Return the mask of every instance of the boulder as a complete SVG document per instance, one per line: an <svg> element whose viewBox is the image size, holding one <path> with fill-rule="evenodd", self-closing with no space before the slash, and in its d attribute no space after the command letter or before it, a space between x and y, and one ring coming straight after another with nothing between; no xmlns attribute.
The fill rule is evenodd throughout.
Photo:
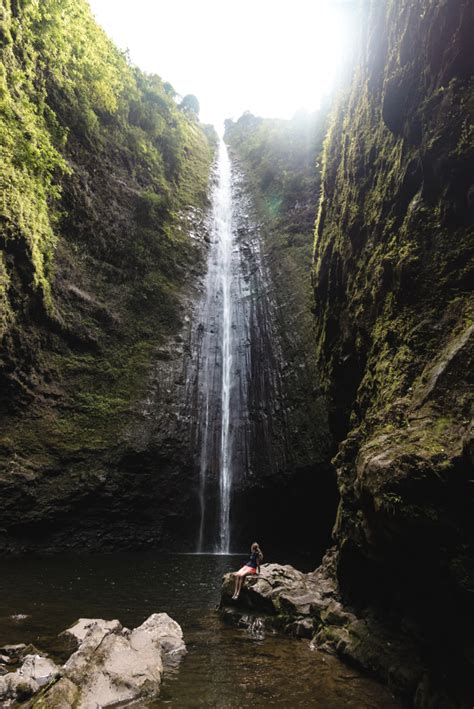
<svg viewBox="0 0 474 709"><path fill-rule="evenodd" d="M45 709L66 709L73 706L77 709L94 709L101 707L124 705L158 694L165 663L176 664L186 651L181 627L165 613L152 614L143 624L132 630L123 627L118 620L107 621L100 619L80 619L61 635L71 639L76 648L63 667L59 668L48 658L35 654L26 655L21 666L16 672L9 672L0 678L0 707L9 707L15 702L23 702L28 709L39 706ZM18 660L29 646L6 646L2 649L6 657Z"/></svg>
<svg viewBox="0 0 474 709"><path fill-rule="evenodd" d="M234 586L234 574L224 575L220 607L221 613L228 622L234 614L260 613L274 617L273 626L281 627L300 636L309 636L310 628L317 627L324 613L339 614L338 623L343 624L354 618L347 614L339 602L337 584L332 575L334 560L334 551L330 550L326 555L321 566L317 571L306 574L288 565L270 564L263 564L259 575L246 577L240 596L236 600L232 598ZM311 619L307 624L292 623L305 618Z"/></svg>
<svg viewBox="0 0 474 709"><path fill-rule="evenodd" d="M39 686L34 680L22 677L18 671L8 673L0 677L0 707L7 707L16 701L25 701L38 691Z"/></svg>
<svg viewBox="0 0 474 709"><path fill-rule="evenodd" d="M286 631L297 637L302 638L312 638L314 634L315 628L315 622L310 618L302 618L304 619L297 620L291 623L286 626Z"/></svg>
<svg viewBox="0 0 474 709"><path fill-rule="evenodd" d="M0 656L5 659L1 660L6 664L14 664L20 662L21 659L28 654L34 654L34 647L31 645L27 645L23 643L16 644L6 645L0 647Z"/></svg>
<svg viewBox="0 0 474 709"><path fill-rule="evenodd" d="M232 596L234 589L234 573L229 573L224 576L221 601L221 607L227 605L240 607L257 612L269 614L278 614L280 610L280 597L282 593L287 592L296 596L306 592L305 574L288 565L270 564L261 565L260 575L246 576L239 599L234 600Z"/></svg>
<svg viewBox="0 0 474 709"><path fill-rule="evenodd" d="M143 624L132 631L130 637L130 642L132 646L137 652L141 652L141 648L147 648L151 643L160 648L163 661L165 665L170 664L174 664L174 659L180 659L186 652L182 631L179 625L165 613L152 614Z"/></svg>
<svg viewBox="0 0 474 709"><path fill-rule="evenodd" d="M122 627L118 621L108 622L96 619L82 619L67 632L78 640L79 647L64 665L64 674L80 690L75 704L80 709L92 709L92 707L131 702L143 697L156 695L159 690L163 669L163 660L182 656L186 651L180 626L165 613L151 615L141 626L131 631Z"/></svg>
<svg viewBox="0 0 474 709"><path fill-rule="evenodd" d="M25 701L43 687L54 679L59 676L60 670L58 666L51 660L36 654L26 656L20 668L14 672L9 672L0 677L0 706L9 706L12 702ZM27 646L19 646L18 653ZM6 646L13 647L16 651L16 646Z"/></svg>
<svg viewBox="0 0 474 709"><path fill-rule="evenodd" d="M102 619L95 619L81 618L71 627L64 631L61 635L68 637L79 647L88 634L90 641L93 637L95 641L99 641L103 637L109 632L114 632L123 628L118 620L107 621Z"/></svg>
<svg viewBox="0 0 474 709"><path fill-rule="evenodd" d="M20 669L17 671L20 676L26 680L35 682L39 688L44 686L50 682L59 675L60 671L59 667L54 662L48 658L37 654L26 656Z"/></svg>

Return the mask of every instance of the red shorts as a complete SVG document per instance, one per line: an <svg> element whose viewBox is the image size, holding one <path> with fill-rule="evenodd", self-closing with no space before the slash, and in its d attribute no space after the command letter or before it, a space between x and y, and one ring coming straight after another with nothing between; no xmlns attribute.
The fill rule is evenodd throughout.
<svg viewBox="0 0 474 709"><path fill-rule="evenodd" d="M256 574L258 569L245 565L234 574L237 576L244 576L248 574Z"/></svg>

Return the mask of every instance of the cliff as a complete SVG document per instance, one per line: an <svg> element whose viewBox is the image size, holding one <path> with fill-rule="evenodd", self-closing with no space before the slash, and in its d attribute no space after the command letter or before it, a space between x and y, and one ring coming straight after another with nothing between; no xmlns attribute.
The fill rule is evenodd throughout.
<svg viewBox="0 0 474 709"><path fill-rule="evenodd" d="M361 41L352 81L333 114L325 147L322 193L316 229L313 278L316 312L317 359L330 404L331 429L341 448L335 459L341 500L334 532L338 549L337 574L344 599L360 608L374 607L386 618L411 630L432 668L431 683L419 696L418 706L444 706L433 688L439 683L458 699L472 670L471 623L473 615L472 388L473 358L472 263L472 110L473 106L472 57L469 33L473 6L464 0L414 3L370 3L361 18Z"/></svg>
<svg viewBox="0 0 474 709"><path fill-rule="evenodd" d="M213 134L202 127L190 109L178 109L171 86L132 67L95 23L85 0L6 2L0 3L0 249L0 322L2 341L0 365L0 456L1 550L77 548L135 545L159 541L172 533L173 526L189 518L194 453L188 420L190 391L183 385L189 358L186 348L203 266L205 250L208 180L214 145Z"/></svg>
<svg viewBox="0 0 474 709"><path fill-rule="evenodd" d="M250 369L248 377L249 416L251 425L249 435L249 465L253 474L244 481L243 500L237 500L247 521L255 515L260 523L254 536L272 545L276 536L311 549L315 559L322 554L330 540L329 532L334 520L338 498L333 470L329 464L332 448L329 432L326 401L322 394L314 347L313 295L310 280L315 209L320 189L319 163L326 126L327 108L313 114L298 112L292 120L263 119L246 112L236 121L226 120L225 135L234 163L234 205L242 205L233 211L236 228L236 243L241 245L243 263L253 253L246 267L253 295L250 317Z"/></svg>

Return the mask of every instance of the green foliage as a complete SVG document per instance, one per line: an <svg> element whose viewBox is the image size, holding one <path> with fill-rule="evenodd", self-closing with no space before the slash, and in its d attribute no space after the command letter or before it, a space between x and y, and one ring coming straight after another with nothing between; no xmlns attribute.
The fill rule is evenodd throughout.
<svg viewBox="0 0 474 709"><path fill-rule="evenodd" d="M48 308L55 308L51 298L50 278L57 238L56 219L63 174L71 170L67 155L68 134L72 133L98 154L113 145L115 152L127 152L135 172L148 177L149 189L158 191L160 201L167 202L169 214L173 185L178 186L186 169L186 152L190 142L196 142L196 128L176 106L171 92L157 76L148 76L128 65L126 59L96 24L85 0L44 0L40 3L28 0L20 4L3 0L1 9L0 78L0 213L4 241L20 241L32 262L32 286L38 290ZM160 216L165 219L164 207ZM178 201L173 208L182 206ZM202 184L199 190L202 199Z"/></svg>
<svg viewBox="0 0 474 709"><path fill-rule="evenodd" d="M135 400L142 395L154 346L177 326L180 294L188 264L196 261L191 240L181 226L182 213L205 206L213 146L194 114L179 109L172 86L131 66L126 55L118 50L95 22L86 0L0 0L0 289L0 335L15 333L9 340L31 354L28 374L20 374L36 394L44 373L54 382L64 407L59 412L45 411L42 396L36 398L38 408L31 420L13 420L5 439L13 450L34 451L43 461L47 441L53 456L111 447ZM13 348L6 357L21 371L22 358ZM93 350L92 354L78 354L78 349ZM23 308L26 314L23 320L17 316Z"/></svg>
<svg viewBox="0 0 474 709"><path fill-rule="evenodd" d="M180 104L180 108L185 111L197 116L199 114L200 108L199 102L196 96L192 95L193 94L189 94L184 96Z"/></svg>

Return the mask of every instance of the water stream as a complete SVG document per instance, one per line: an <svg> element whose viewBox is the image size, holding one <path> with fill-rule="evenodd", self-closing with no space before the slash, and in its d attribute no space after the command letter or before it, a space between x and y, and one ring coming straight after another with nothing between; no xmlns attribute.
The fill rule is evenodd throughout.
<svg viewBox="0 0 474 709"><path fill-rule="evenodd" d="M239 334L235 321L235 288L239 278L239 269L235 262L233 238L231 165L226 145L221 137L216 168L216 179L212 199L212 220L211 239L205 288L205 297L201 315L201 343L199 369L200 403L199 417L200 445L200 526L197 548L199 552L212 551L222 554L229 553L231 535L230 514L233 474L233 447L231 407L235 408L232 416L239 418L241 409L240 400L233 397L233 390L238 358L236 351ZM217 494L218 514L214 515L207 510L207 500L213 497L209 487L217 482ZM206 533L206 519L217 527L216 531Z"/></svg>
<svg viewBox="0 0 474 709"><path fill-rule="evenodd" d="M230 537L230 501L232 482L232 473L230 447L230 397L232 361L231 338L232 319L231 296L232 270L231 266L232 250L232 215L231 172L229 156L222 138L220 142L218 169L219 180L215 195L214 210L215 225L220 253L222 301L222 384L221 403L222 421L221 428L220 461L221 465L219 482L220 494L219 537L218 553L229 553Z"/></svg>

